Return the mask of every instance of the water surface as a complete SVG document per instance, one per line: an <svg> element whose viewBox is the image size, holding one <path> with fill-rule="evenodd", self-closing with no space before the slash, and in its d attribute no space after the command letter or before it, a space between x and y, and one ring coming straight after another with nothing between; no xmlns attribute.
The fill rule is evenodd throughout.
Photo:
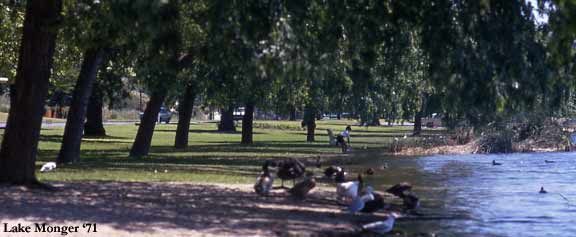
<svg viewBox="0 0 576 237"><path fill-rule="evenodd" d="M353 167L356 171L369 167L379 168L385 164L389 167L378 171L376 175L369 180L376 189L382 191L391 185L403 181L408 181L415 186L415 192L421 197L422 206L417 215L411 216L398 222L396 229L409 235L416 234L431 234L439 236L576 236L576 187L574 183L576 179L576 153L528 153L524 154L480 155L448 155L424 157L381 157L371 154L358 155L355 159L359 164ZM539 191L542 186L547 190L548 194L540 194ZM492 166L492 159L503 164L498 166ZM545 160L554 161L546 164Z"/></svg>

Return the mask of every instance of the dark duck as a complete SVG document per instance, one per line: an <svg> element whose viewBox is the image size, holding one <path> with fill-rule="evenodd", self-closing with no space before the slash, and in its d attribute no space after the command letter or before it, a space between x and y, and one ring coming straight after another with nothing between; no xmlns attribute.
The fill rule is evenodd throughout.
<svg viewBox="0 0 576 237"><path fill-rule="evenodd" d="M281 179L282 183L281 184L281 188L285 188L283 184L285 179L286 180L292 180L293 182L293 186L295 183L295 179L302 177L304 174L306 169L304 164L298 160L293 158L289 158L276 162L277 169L277 177Z"/></svg>
<svg viewBox="0 0 576 237"><path fill-rule="evenodd" d="M335 166L330 166L325 169L324 172L325 177L330 178L334 177L334 175L343 170L341 167Z"/></svg>
<svg viewBox="0 0 576 237"><path fill-rule="evenodd" d="M270 173L268 168L271 164L271 161L267 161L263 164L262 168L262 172L258 177L254 186L254 189L257 194L265 196L269 194L269 193L272 188L273 182L273 178Z"/></svg>
<svg viewBox="0 0 576 237"><path fill-rule="evenodd" d="M391 194L397 197L401 197L403 196L405 192L409 192L412 190L412 186L410 183L406 182L402 182L393 186L386 190L386 192Z"/></svg>
<svg viewBox="0 0 576 237"><path fill-rule="evenodd" d="M306 176L304 180L296 184L290 189L287 191L294 197L300 199L304 199L309 192L316 186L316 182L314 178L314 174L311 172L307 172Z"/></svg>

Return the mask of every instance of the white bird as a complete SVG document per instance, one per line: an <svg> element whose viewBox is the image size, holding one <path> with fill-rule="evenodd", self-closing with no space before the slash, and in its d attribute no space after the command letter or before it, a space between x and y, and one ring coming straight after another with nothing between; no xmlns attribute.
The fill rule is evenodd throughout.
<svg viewBox="0 0 576 237"><path fill-rule="evenodd" d="M365 207L365 204L366 202L374 200L374 195L370 192L371 193L367 193L361 196L357 196L357 197L353 199L352 203L349 205L348 210L349 212L354 213L355 213L361 210Z"/></svg>
<svg viewBox="0 0 576 237"><path fill-rule="evenodd" d="M46 172L53 171L57 167L55 162L49 162L45 164L41 167L40 172Z"/></svg>
<svg viewBox="0 0 576 237"><path fill-rule="evenodd" d="M386 219L382 221L378 221L362 225L362 229L366 231L372 232L378 234L384 234L390 232L393 228L395 223L395 219L400 217L400 214L394 212L389 214Z"/></svg>
<svg viewBox="0 0 576 237"><path fill-rule="evenodd" d="M361 174L358 175L358 179L357 181L353 181L345 182L344 178L345 176L343 170L336 175L336 179L337 185L336 184L337 198L340 200L344 200L349 199L354 200L358 195L359 188L362 186L362 178Z"/></svg>
<svg viewBox="0 0 576 237"><path fill-rule="evenodd" d="M269 162L265 162L262 168L262 172L257 178L256 182L254 186L254 189L256 193L263 196L267 196L270 192L272 188L274 180L270 173L268 168L269 164Z"/></svg>

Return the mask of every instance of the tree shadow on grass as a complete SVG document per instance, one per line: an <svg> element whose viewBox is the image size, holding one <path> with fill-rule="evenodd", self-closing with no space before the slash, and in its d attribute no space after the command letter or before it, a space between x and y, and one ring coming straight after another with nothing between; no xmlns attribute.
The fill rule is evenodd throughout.
<svg viewBox="0 0 576 237"><path fill-rule="evenodd" d="M1 187L0 204L3 208L0 217L4 221L23 219L49 223L88 222L110 226L120 231L154 234L165 236L198 233L239 236L254 235L307 235L330 236L354 233L357 224L383 219L381 215L352 215L342 211L331 199L331 193L325 191L313 193L306 201L293 200L283 193L275 193L269 197L260 197L249 191L206 185L130 182L67 182L55 184L60 188L59 192L29 191L14 187Z"/></svg>

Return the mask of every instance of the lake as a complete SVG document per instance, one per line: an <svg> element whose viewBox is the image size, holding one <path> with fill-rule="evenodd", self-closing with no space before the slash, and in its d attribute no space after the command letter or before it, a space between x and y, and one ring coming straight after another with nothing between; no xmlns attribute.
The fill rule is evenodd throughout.
<svg viewBox="0 0 576 237"><path fill-rule="evenodd" d="M356 172L369 167L377 168L386 164L388 168L378 169L376 174L367 180L380 192L396 183L406 181L414 184L414 191L421 199L421 207L416 214L398 220L395 230L408 235L421 234L443 236L576 236L576 186L574 182L576 178L576 153L535 153L484 155L441 155L425 157L380 157L376 154L357 154L352 158L355 165L347 167ZM543 185L548 194L540 194L539 191ZM491 165L494 159L503 165Z"/></svg>

